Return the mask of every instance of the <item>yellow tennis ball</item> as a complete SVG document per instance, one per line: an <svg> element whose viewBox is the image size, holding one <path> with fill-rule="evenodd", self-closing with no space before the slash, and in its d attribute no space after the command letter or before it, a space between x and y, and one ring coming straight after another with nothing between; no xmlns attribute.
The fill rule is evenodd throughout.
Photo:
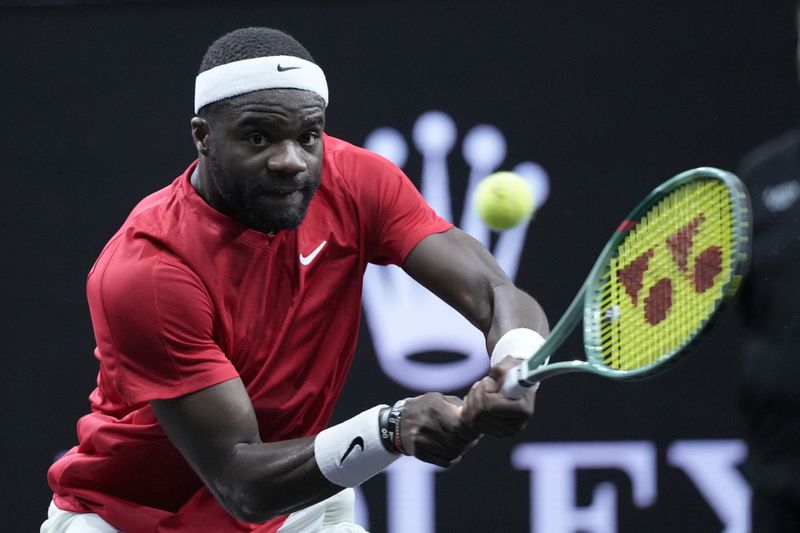
<svg viewBox="0 0 800 533"><path fill-rule="evenodd" d="M528 182L514 172L500 171L487 176L476 187L473 199L474 206L479 216L489 228L499 231L509 229L526 220L530 219L535 209L533 193Z"/></svg>

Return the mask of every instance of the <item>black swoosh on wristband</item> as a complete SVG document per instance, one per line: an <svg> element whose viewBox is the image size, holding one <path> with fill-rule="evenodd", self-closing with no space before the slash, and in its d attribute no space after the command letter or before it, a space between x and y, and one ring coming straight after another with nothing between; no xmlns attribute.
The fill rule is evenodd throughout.
<svg viewBox="0 0 800 533"><path fill-rule="evenodd" d="M363 453L364 447L364 439L360 436L356 436L353 440L346 451L343 455L340 460L340 467L351 452L356 446L360 446Z"/></svg>

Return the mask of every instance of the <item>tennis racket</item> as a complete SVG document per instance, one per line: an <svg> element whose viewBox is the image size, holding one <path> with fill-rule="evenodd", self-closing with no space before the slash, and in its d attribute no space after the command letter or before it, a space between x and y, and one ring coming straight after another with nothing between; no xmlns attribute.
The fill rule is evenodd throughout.
<svg viewBox="0 0 800 533"><path fill-rule="evenodd" d="M589 372L613 379L626 380L648 377L665 369L678 360L708 327L727 301L735 294L747 270L751 233L751 211L748 193L742 182L733 174L714 168L703 167L684 172L665 182L650 193L621 224L603 250L577 295L540 349L530 358L507 373L502 390L506 397L517 398L535 383L564 373ZM583 317L585 360L546 363Z"/></svg>

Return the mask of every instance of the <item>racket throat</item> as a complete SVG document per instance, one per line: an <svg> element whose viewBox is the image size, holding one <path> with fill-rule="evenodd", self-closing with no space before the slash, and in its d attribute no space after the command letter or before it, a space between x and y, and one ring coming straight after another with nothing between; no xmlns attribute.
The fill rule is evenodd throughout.
<svg viewBox="0 0 800 533"><path fill-rule="evenodd" d="M532 388L537 389L540 381L559 375L567 373L583 371L594 371L593 367L589 363L582 361L571 361L567 362L562 362L541 366L534 371L529 373L524 370L524 363L515 367L508 371L501 389L502 394L508 398L513 399L519 398Z"/></svg>
<svg viewBox="0 0 800 533"><path fill-rule="evenodd" d="M573 361L558 362L540 367L533 371L522 381L529 387L533 384L559 375L576 372L594 371L592 365L584 361L575 360Z"/></svg>

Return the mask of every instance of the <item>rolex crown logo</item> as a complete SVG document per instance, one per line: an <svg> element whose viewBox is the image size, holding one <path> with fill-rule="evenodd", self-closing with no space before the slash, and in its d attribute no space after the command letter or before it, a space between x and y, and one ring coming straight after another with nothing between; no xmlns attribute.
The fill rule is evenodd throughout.
<svg viewBox="0 0 800 533"><path fill-rule="evenodd" d="M374 348L383 371L396 382L412 390L452 391L470 384L487 371L489 362L483 335L461 315L413 280L398 267L369 265L364 278L363 300L367 322ZM414 124L412 134L413 146L421 156L420 191L429 205L443 218L453 222L453 203L447 157L457 146L458 134L453 118L440 111L429 111L421 115ZM474 126L466 133L461 144L461 156L469 169L467 177L457 176L453 180L468 180L459 227L489 248L492 232L479 218L471 203L474 190L482 179L504 165L506 154L506 138L495 126L484 124ZM525 222L512 229L501 233L491 251L498 263L512 280L516 277L529 222ZM364 144L366 148L383 156L402 168L406 166L410 146L401 132L384 126L368 134ZM533 190L537 209L547 200L549 181L546 171L535 162L526 161L513 166L512 170L528 181ZM423 356L434 352L454 353L457 358L443 362L425 362Z"/></svg>

